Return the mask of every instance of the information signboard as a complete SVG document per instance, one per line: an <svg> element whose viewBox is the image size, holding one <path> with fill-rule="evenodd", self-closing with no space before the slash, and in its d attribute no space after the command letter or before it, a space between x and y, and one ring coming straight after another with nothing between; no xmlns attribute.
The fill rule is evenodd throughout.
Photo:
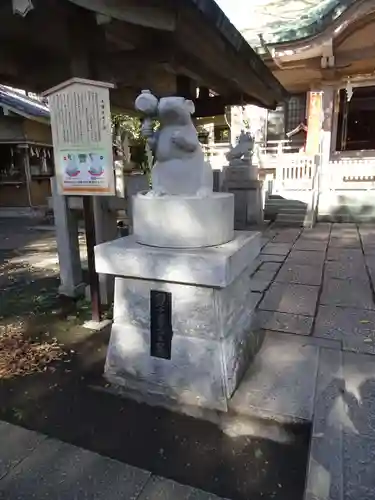
<svg viewBox="0 0 375 500"><path fill-rule="evenodd" d="M112 147L112 136L109 91L114 85L95 81L74 78L54 87L43 94L48 97L51 116L51 124L54 150L55 168L59 193L63 195L89 195L102 196L115 195L114 169Z"/></svg>

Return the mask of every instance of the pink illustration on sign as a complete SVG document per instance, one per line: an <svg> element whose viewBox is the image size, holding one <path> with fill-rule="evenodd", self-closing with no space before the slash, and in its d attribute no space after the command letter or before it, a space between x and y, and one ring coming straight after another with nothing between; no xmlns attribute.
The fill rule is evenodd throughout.
<svg viewBox="0 0 375 500"><path fill-rule="evenodd" d="M75 159L73 155L68 154L67 156L64 156L64 162L67 162L67 165L65 169L66 174L70 177L75 177L79 175L80 171L76 163Z"/></svg>
<svg viewBox="0 0 375 500"><path fill-rule="evenodd" d="M89 172L92 176L97 177L101 176L104 172L104 169L102 163L104 159L103 155L98 155L90 153L89 156L91 161L91 165L89 169Z"/></svg>

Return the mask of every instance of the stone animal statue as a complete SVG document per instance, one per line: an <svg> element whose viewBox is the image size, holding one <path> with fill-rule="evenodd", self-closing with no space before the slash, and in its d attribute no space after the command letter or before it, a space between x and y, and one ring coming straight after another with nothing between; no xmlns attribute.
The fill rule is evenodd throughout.
<svg viewBox="0 0 375 500"><path fill-rule="evenodd" d="M230 166L236 166L245 164L250 162L253 150L254 144L254 140L250 133L248 132L241 131L238 141L237 145L228 152L226 156Z"/></svg>
<svg viewBox="0 0 375 500"><path fill-rule="evenodd" d="M192 195L205 196L212 193L213 179L212 169L209 164L205 162L203 152L191 116L195 110L194 103L182 97L166 97L159 100L148 91L143 91L135 102L136 109L144 114L145 118L142 127L142 134L147 137L148 143L154 154L156 161L151 173L152 179L152 194L156 196L167 195ZM153 131L153 122L156 118L160 121L160 127L158 131Z"/></svg>

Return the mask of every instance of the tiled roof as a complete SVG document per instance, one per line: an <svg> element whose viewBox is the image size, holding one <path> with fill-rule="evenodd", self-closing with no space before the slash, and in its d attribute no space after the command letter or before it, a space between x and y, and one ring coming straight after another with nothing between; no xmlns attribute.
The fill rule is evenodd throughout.
<svg viewBox="0 0 375 500"><path fill-rule="evenodd" d="M0 84L0 106L4 106L14 113L27 117L31 119L36 118L42 118L49 119L50 113L47 105L38 100L25 95L18 91Z"/></svg>
<svg viewBox="0 0 375 500"><path fill-rule="evenodd" d="M357 1L355 0L251 0L246 2L239 0L217 0L217 2L241 31L252 46L260 46L259 34L267 45L300 40L316 35L321 32L332 23Z"/></svg>

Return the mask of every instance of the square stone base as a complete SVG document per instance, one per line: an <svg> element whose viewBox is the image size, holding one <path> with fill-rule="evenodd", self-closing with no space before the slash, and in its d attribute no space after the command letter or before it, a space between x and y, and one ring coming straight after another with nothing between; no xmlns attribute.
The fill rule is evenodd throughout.
<svg viewBox="0 0 375 500"><path fill-rule="evenodd" d="M115 301L114 318L104 374L109 381L131 391L137 391L144 394L147 401L147 394L159 395L185 405L196 405L212 409L227 411L227 402L235 390L250 361L260 348L262 339L261 333L250 330L257 297L250 292L250 277L251 269L247 268L231 285L222 289L171 283L156 282L118 277L115 282ZM166 291L172 293L172 315L173 335L170 361L150 356L150 290Z"/></svg>
<svg viewBox="0 0 375 500"><path fill-rule="evenodd" d="M252 225L262 225L264 216L263 213L263 186L262 181L257 180L225 179L224 184L224 189L234 195L235 201L235 213L234 215L235 229L240 230Z"/></svg>
<svg viewBox="0 0 375 500"><path fill-rule="evenodd" d="M195 250L187 249L183 250L155 248L139 245L130 237L96 246L96 266L98 272L116 275L115 284L114 318L105 369L106 379L131 394L138 393L138 400L149 401L151 395L176 405L191 405L218 410L227 411L227 402L235 390L251 359L261 347L262 335L252 330L251 326L258 295L251 292L250 277L254 270L255 260L260 250L260 233L237 233L234 241L221 246ZM171 296L171 319L173 334L171 345L171 360L151 357L150 306L150 295L152 290L169 292Z"/></svg>

